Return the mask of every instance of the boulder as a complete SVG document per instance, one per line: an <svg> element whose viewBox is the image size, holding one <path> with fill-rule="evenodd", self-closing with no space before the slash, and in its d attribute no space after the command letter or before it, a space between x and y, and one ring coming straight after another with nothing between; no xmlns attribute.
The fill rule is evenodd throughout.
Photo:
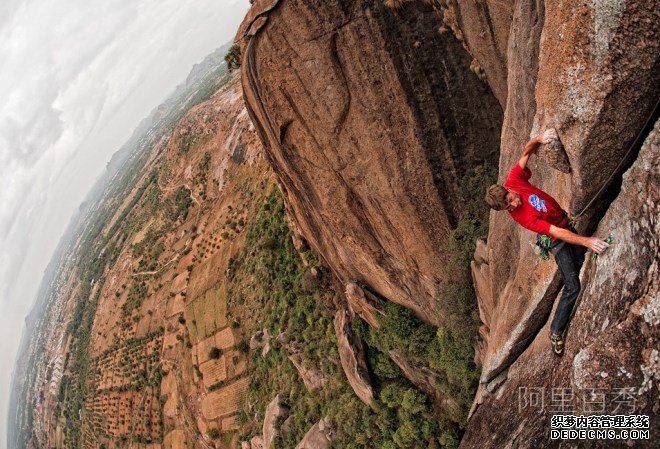
<svg viewBox="0 0 660 449"><path fill-rule="evenodd" d="M302 356L298 353L293 353L289 358L299 373L307 390L311 392L320 390L325 386L329 379L320 369L305 366L302 360Z"/></svg>
<svg viewBox="0 0 660 449"><path fill-rule="evenodd" d="M264 445L263 438L260 436L254 436L250 441L250 449L267 449Z"/></svg>
<svg viewBox="0 0 660 449"><path fill-rule="evenodd" d="M348 310L344 309L339 309L336 313L334 319L334 327L338 343L338 347L341 364L344 372L351 386L356 394L364 403L369 405L373 400L373 393L366 361L363 343L359 337L353 330L351 326L351 319Z"/></svg>
<svg viewBox="0 0 660 449"><path fill-rule="evenodd" d="M296 449L327 449L332 439L334 433L334 429L329 418L324 416L320 421L310 428L298 445L297 444Z"/></svg>
<svg viewBox="0 0 660 449"><path fill-rule="evenodd" d="M262 352L262 356L266 356L269 352L271 348L270 342L271 336L266 328L262 329L264 330L254 333L250 339L249 344L249 348L252 350L256 349L261 348Z"/></svg>
<svg viewBox="0 0 660 449"><path fill-rule="evenodd" d="M287 433L291 431L293 426L295 422L295 417L294 415L290 415L290 416L286 418L282 424L281 429L282 433Z"/></svg>
<svg viewBox="0 0 660 449"><path fill-rule="evenodd" d="M426 394L433 400L437 407L447 412L451 415L458 418L461 414L460 406L456 400L452 396L451 392L441 385L435 380L441 375L422 363L405 358L398 350L390 350L389 355L392 361L398 366L405 377L419 389Z"/></svg>
<svg viewBox="0 0 660 449"><path fill-rule="evenodd" d="M346 283L345 293L348 304L353 314L357 314L373 328L378 329L379 327L378 320L376 314L384 315L383 311L377 308L376 304L381 303L370 293L365 291L357 284L353 282Z"/></svg>
<svg viewBox="0 0 660 449"><path fill-rule="evenodd" d="M289 414L289 408L282 404L282 397L279 393L268 405L265 412L263 427L263 437L262 437L264 449L270 448L277 435L278 430L277 425L277 421L280 419L286 419Z"/></svg>

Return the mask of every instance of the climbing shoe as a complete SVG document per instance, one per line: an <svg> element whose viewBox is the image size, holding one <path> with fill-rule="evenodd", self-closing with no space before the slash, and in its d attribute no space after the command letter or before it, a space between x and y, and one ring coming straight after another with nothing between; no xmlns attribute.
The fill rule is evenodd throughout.
<svg viewBox="0 0 660 449"><path fill-rule="evenodd" d="M564 341L562 337L558 335L554 334L550 336L550 337L553 353L557 356L562 356L564 351Z"/></svg>

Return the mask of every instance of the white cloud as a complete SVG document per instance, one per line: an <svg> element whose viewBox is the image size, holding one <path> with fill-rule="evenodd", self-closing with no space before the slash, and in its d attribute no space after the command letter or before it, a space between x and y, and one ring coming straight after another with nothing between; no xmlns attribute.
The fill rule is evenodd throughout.
<svg viewBox="0 0 660 449"><path fill-rule="evenodd" d="M192 65L232 37L249 4L247 0L4 0L0 6L0 177L0 336L0 360L14 360L24 317L30 309L43 272L70 218L111 156L130 135L139 122L184 79ZM6 362L0 370L0 435L7 435L5 430L11 364ZM0 449L7 443L0 437Z"/></svg>

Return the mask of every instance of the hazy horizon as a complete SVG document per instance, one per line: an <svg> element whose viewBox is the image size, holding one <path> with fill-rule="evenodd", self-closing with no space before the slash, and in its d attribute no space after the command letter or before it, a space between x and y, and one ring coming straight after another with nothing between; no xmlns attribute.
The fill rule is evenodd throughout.
<svg viewBox="0 0 660 449"><path fill-rule="evenodd" d="M3 341L0 357L12 362L0 370L0 435L6 435L11 378L26 317L33 305L44 271L73 215L113 155L130 136L141 121L185 80L193 65L232 38L249 5L248 0L179 2L174 0L129 2L122 0L85 2L74 0L10 0L0 6L0 91L5 101L0 107L0 169L6 184L0 192L0 235L3 250L0 254L0 337ZM0 438L0 449L6 448L6 438Z"/></svg>

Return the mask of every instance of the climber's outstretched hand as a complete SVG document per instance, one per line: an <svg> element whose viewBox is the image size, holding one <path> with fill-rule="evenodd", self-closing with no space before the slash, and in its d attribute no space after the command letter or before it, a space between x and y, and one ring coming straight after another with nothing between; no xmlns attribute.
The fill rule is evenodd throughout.
<svg viewBox="0 0 660 449"><path fill-rule="evenodd" d="M595 237L591 237L588 242L587 247L594 252L598 254L600 254L606 250L610 245L604 241L600 239Z"/></svg>

